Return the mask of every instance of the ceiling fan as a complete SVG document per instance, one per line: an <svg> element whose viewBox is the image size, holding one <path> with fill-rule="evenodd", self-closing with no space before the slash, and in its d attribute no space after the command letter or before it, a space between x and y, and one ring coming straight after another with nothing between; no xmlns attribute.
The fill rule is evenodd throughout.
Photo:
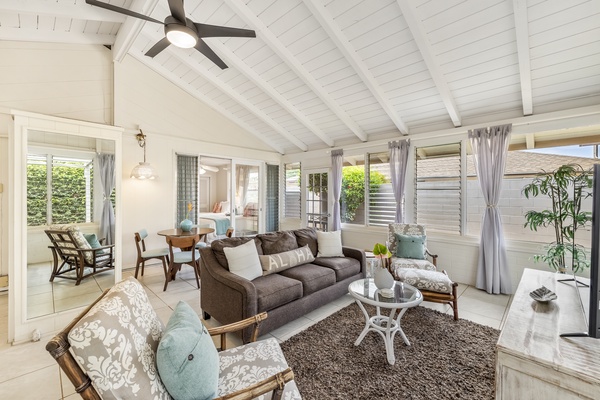
<svg viewBox="0 0 600 400"><path fill-rule="evenodd" d="M163 50L170 44L183 48L191 48L193 47L222 69L228 68L227 66L202 39L208 37L256 37L255 31L252 30L196 23L185 16L185 12L183 4L183 0L168 0L171 15L167 16L163 22L139 13L133 11L96 0L85 0L87 4L124 14L129 16L164 25L164 28L166 37L157 42L154 46L147 51L145 55L151 57L155 56Z"/></svg>
<svg viewBox="0 0 600 400"><path fill-rule="evenodd" d="M199 169L199 173L201 174L205 174L207 172L205 171L218 172L220 168L216 167L207 165L203 165L201 164Z"/></svg>

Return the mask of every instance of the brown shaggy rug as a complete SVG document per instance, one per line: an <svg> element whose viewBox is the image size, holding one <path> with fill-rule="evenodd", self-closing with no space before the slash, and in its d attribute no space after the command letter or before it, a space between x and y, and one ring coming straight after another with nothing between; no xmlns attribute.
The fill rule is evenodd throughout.
<svg viewBox="0 0 600 400"><path fill-rule="evenodd" d="M387 363L383 340L379 334L370 331L359 346L353 345L364 326L364 317L356 304L352 304L283 342L281 346L287 360L295 375L295 380L304 399L401 399L405 400L454 399L492 399L494 395L495 347L499 334L498 330L465 320L454 321L452 317L430 309L419 307L408 309L400 323L412 346L406 346L398 333L394 340L396 363L392 366ZM372 316L374 309L369 309Z"/></svg>

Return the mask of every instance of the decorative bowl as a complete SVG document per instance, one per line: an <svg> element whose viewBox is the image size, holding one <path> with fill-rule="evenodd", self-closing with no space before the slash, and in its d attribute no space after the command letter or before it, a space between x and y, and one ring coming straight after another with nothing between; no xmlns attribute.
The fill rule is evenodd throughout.
<svg viewBox="0 0 600 400"><path fill-rule="evenodd" d="M557 295L544 286L543 286L531 292L530 291L530 296L536 301L544 303L557 299Z"/></svg>

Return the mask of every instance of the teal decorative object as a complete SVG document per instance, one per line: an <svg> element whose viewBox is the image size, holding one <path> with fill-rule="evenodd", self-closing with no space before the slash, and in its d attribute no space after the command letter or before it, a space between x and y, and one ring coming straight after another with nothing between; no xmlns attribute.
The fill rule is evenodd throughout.
<svg viewBox="0 0 600 400"><path fill-rule="evenodd" d="M180 224L180 229L181 227L182 231L187 232L191 231L193 224L193 222L192 221L188 219L184 219Z"/></svg>

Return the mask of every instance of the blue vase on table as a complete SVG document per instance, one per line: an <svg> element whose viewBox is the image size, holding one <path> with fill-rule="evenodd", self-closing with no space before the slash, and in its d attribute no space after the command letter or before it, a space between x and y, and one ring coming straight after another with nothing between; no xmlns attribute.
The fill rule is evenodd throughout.
<svg viewBox="0 0 600 400"><path fill-rule="evenodd" d="M187 232L191 231L193 224L193 222L192 221L188 219L184 219L180 224L180 227L182 231Z"/></svg>

